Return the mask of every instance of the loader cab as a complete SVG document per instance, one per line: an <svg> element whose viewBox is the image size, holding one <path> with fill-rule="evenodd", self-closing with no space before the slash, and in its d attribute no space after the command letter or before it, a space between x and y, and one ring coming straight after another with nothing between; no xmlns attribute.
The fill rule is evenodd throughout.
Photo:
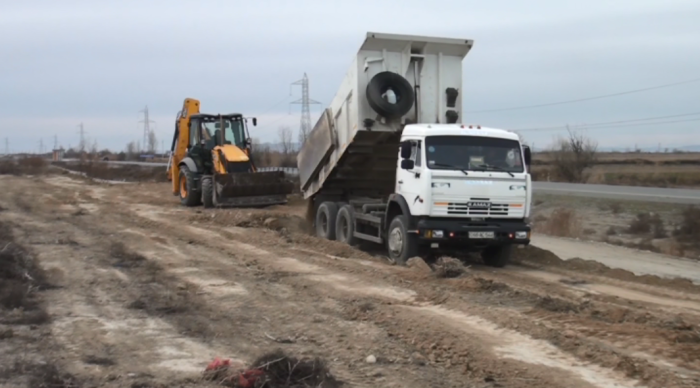
<svg viewBox="0 0 700 388"><path fill-rule="evenodd" d="M190 117L190 144L194 146L197 145L208 150L213 150L216 146L233 145L241 149L245 149L250 143L246 120L241 114L217 115L212 115L198 114ZM258 120L254 119L254 123Z"/></svg>

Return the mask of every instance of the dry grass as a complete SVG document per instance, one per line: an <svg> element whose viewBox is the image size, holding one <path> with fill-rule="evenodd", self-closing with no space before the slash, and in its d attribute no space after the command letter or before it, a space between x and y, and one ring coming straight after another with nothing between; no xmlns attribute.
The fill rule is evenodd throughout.
<svg viewBox="0 0 700 388"><path fill-rule="evenodd" d="M37 157L28 157L13 161L4 160L0 162L0 175L40 175L46 173L48 168L48 163L44 159Z"/></svg>
<svg viewBox="0 0 700 388"><path fill-rule="evenodd" d="M54 165L67 169L84 173L87 177L106 180L114 180L136 182L167 182L167 175L164 168L159 166L157 167L126 165L127 166L111 166L107 164L99 162L83 162L76 164L68 164L64 162L56 162Z"/></svg>
<svg viewBox="0 0 700 388"><path fill-rule="evenodd" d="M581 226L577 218L577 215L575 210L564 208L556 208L548 218L544 219L542 223L537 223L537 230L542 233L554 236L563 237L578 237L582 234Z"/></svg>
<svg viewBox="0 0 700 388"><path fill-rule="evenodd" d="M11 228L6 222L0 222L0 322L8 324L41 324L46 323L50 320L48 315L41 305L40 301L37 297L37 292L50 287L43 269L39 267L35 259L26 248L16 242Z"/></svg>
<svg viewBox="0 0 700 388"><path fill-rule="evenodd" d="M657 187L700 187L700 153L602 153L598 152L595 156L595 160L582 170L579 175L584 183ZM533 156L532 180L541 181L567 182L572 180L571 174L562 174L561 149L556 152L539 152Z"/></svg>
<svg viewBox="0 0 700 388"><path fill-rule="evenodd" d="M630 225L628 229L628 233L637 235L644 234L649 234L653 236L653 238L663 238L667 237L667 233L663 221L658 213L639 213L636 218Z"/></svg>
<svg viewBox="0 0 700 388"><path fill-rule="evenodd" d="M675 239L681 244L688 248L700 249L700 207L690 206L682 214L682 218L680 224L673 232Z"/></svg>

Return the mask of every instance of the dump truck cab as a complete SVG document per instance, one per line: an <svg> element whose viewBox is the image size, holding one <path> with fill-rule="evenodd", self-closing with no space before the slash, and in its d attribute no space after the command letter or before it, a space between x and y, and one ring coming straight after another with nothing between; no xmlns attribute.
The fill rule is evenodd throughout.
<svg viewBox="0 0 700 388"><path fill-rule="evenodd" d="M522 145L517 134L504 130L464 124L411 124L403 129L400 146L395 189L390 199L385 224L390 222L399 214L404 215L405 224L389 226L386 230L386 237L392 256L400 256L406 232L416 236L416 253L423 248L450 252L462 250L494 251L514 245L530 243L530 226L527 221L530 212L531 196L531 179L528 169L531 159L530 149Z"/></svg>

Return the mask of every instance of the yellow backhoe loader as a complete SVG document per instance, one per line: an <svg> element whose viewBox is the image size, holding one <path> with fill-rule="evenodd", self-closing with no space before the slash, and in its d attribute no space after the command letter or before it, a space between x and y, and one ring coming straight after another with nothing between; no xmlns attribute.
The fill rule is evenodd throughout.
<svg viewBox="0 0 700 388"><path fill-rule="evenodd" d="M186 98L182 110L178 113L167 171L169 179L172 183L173 195L179 196L182 204L186 206L223 207L256 207L287 203L287 196L293 191L293 183L287 180L283 171L259 172L253 162L251 140L248 134L248 119L237 113L231 114L200 114L200 103L197 99ZM257 118L252 118L253 127L257 125Z"/></svg>

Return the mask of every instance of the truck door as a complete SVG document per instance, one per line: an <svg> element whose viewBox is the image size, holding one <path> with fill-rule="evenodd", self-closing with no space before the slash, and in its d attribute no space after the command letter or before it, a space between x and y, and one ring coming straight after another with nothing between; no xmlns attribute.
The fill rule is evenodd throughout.
<svg viewBox="0 0 700 388"><path fill-rule="evenodd" d="M408 140L412 146L412 151L411 158L414 162L414 169L406 170L399 167L397 174L396 193L401 194L407 202L411 210L411 214L420 214L419 207L421 207L425 198L422 197L423 188L422 181L423 177L422 154L422 144L421 140Z"/></svg>

